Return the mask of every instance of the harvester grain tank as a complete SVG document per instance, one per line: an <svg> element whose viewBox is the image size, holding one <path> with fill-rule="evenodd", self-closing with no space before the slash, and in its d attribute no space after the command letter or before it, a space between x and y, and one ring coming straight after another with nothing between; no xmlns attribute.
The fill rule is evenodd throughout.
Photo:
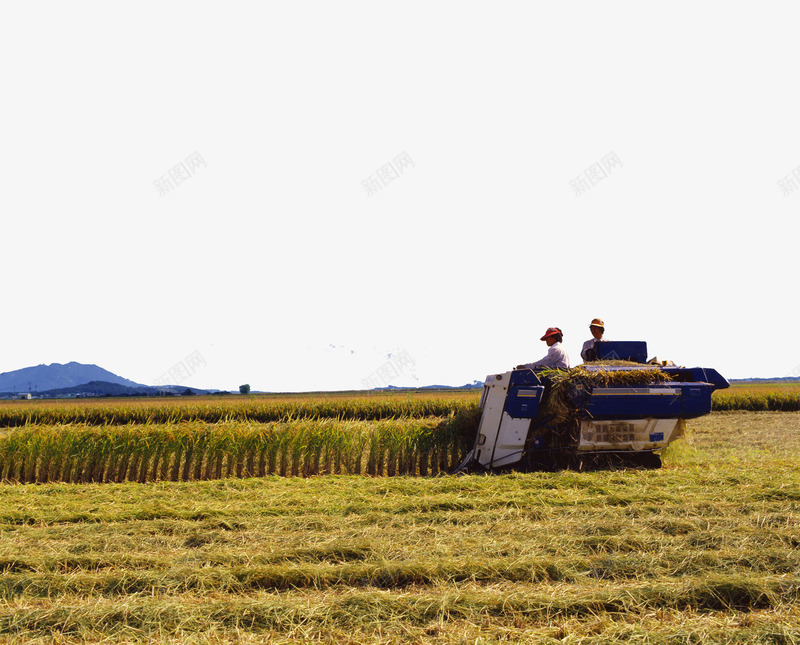
<svg viewBox="0 0 800 645"><path fill-rule="evenodd" d="M568 467L591 467L602 464L632 464L650 467L661 466L659 452L682 435L685 420L699 417L711 412L711 396L714 390L730 387L728 381L714 369L655 365L646 362L646 343L638 341L600 341L595 345L598 361L568 371L519 369L486 377L480 404L482 414L474 446L456 472L494 471L512 467L535 470Z"/></svg>

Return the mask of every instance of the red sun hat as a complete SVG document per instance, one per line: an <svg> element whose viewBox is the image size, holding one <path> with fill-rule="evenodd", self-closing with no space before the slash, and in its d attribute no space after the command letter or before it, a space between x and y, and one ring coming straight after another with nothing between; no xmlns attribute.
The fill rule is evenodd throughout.
<svg viewBox="0 0 800 645"><path fill-rule="evenodd" d="M560 329L556 327L550 327L541 338L540 340L544 341L547 338L551 336L560 334L563 335Z"/></svg>

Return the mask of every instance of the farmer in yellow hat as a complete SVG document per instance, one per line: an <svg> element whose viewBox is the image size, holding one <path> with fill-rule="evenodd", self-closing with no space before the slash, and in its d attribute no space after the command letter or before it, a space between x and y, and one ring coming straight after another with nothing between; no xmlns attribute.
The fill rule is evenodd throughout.
<svg viewBox="0 0 800 645"><path fill-rule="evenodd" d="M518 366L516 369L533 369L540 368L569 369L569 359L567 354L562 345L563 336L559 327L549 327L540 340L545 341L548 347L548 352L543 358L535 362Z"/></svg>
<svg viewBox="0 0 800 645"><path fill-rule="evenodd" d="M596 341L603 340L604 328L604 322L598 318L594 318L590 324L590 330L592 334L592 338L586 341L583 345L581 353L582 359L587 362L596 360L596 355L594 347Z"/></svg>

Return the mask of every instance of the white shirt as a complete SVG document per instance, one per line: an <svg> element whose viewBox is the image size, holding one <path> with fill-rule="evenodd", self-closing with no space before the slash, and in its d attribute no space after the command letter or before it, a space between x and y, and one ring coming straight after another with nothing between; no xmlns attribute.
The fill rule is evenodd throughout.
<svg viewBox="0 0 800 645"><path fill-rule="evenodd" d="M581 352L581 356L584 361L588 361L587 354L587 350L594 350L594 345L597 340L602 340L604 341L608 339L602 337L598 339L593 337L584 343ZM596 361L596 358L592 359Z"/></svg>
<svg viewBox="0 0 800 645"><path fill-rule="evenodd" d="M527 369L532 369L541 367L569 369L569 359L567 354L560 342L556 342L548 348L548 352L543 358L538 361L522 366Z"/></svg>

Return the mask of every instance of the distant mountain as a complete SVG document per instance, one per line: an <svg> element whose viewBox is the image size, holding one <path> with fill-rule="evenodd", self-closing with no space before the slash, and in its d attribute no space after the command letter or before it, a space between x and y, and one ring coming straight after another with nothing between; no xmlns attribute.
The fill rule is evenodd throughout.
<svg viewBox="0 0 800 645"><path fill-rule="evenodd" d="M154 388L143 386L131 387L114 383L102 381L91 381L87 383L66 387L40 391L36 392L37 396L50 397L54 398L79 395L108 396L132 396L137 395L146 396L151 395Z"/></svg>
<svg viewBox="0 0 800 645"><path fill-rule="evenodd" d="M93 382L104 382L132 388L144 388L148 387L116 375L96 365L83 364L75 362L64 364L55 363L48 365L43 364L8 372L0 373L0 392L19 393L17 392L36 393L56 389L73 387Z"/></svg>
<svg viewBox="0 0 800 645"><path fill-rule="evenodd" d="M460 386L434 385L411 387L404 387L389 385L382 388L375 388L373 389L388 390L403 390L410 389L408 390L431 389L468 389L483 388L484 384L483 381L474 380L471 384L467 384Z"/></svg>
<svg viewBox="0 0 800 645"><path fill-rule="evenodd" d="M182 386L169 385L165 386L149 386L139 385L132 387L109 382L96 381L74 386L37 392L37 396L45 398L62 398L80 396L147 396L180 395L187 393L187 389L191 394L204 394L215 393L217 390L204 390Z"/></svg>

